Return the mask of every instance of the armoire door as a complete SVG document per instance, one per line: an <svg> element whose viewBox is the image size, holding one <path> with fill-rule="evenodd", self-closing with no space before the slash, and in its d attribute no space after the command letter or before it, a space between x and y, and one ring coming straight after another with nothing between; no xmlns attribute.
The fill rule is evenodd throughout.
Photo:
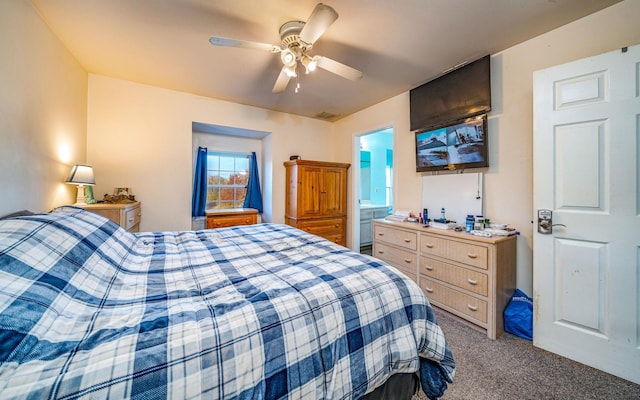
<svg viewBox="0 0 640 400"><path fill-rule="evenodd" d="M314 217L322 214L321 204L322 198L321 192L322 186L322 182L323 168L310 166L298 166L298 217Z"/></svg>
<svg viewBox="0 0 640 400"><path fill-rule="evenodd" d="M346 169L340 168L322 167L321 181L320 202L322 214L329 215L346 215L345 205L346 207Z"/></svg>

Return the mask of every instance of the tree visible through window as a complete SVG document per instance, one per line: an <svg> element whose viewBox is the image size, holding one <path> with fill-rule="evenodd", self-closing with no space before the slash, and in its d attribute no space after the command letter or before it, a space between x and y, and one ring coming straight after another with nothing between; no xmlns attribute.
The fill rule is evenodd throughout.
<svg viewBox="0 0 640 400"><path fill-rule="evenodd" d="M207 157L208 180L207 191L207 200L206 209L219 209L242 208L246 194L249 175L249 155L245 154L214 152L208 152Z"/></svg>

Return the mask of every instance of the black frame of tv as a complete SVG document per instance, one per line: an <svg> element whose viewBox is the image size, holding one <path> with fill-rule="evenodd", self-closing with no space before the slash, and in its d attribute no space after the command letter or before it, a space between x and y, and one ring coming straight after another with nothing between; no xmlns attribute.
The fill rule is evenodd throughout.
<svg viewBox="0 0 640 400"><path fill-rule="evenodd" d="M487 115L483 114L473 117L463 118L453 122L440 124L426 130L416 132L415 137L416 159L416 172L458 170L489 167L488 149Z"/></svg>
<svg viewBox="0 0 640 400"><path fill-rule="evenodd" d="M451 71L422 85L410 90L410 130L415 131L428 129L434 126L455 121L462 118L488 113L491 109L491 83L490 54L476 60Z"/></svg>

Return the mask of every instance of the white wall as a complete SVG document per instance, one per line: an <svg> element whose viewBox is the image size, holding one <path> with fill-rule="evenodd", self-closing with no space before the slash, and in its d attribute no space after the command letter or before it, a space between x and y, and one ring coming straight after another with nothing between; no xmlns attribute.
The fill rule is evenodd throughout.
<svg viewBox="0 0 640 400"><path fill-rule="evenodd" d="M58 206L75 202L76 187L63 183L70 171L73 164L85 162L86 105L87 101L87 74L69 52L51 32L29 2L19 1L0 1L0 215L24 209L40 212Z"/></svg>
<svg viewBox="0 0 640 400"><path fill-rule="evenodd" d="M529 294L532 293L533 182L532 121L532 75L535 70L602 53L625 46L640 43L640 0L628 0L494 55L491 59L493 108L489 119L490 166L484 176L484 214L492 220L510 224L522 232L518 239L517 286ZM414 134L409 131L409 93L407 92L336 122L335 139L336 159L348 162L353 159L353 136L387 125L394 125L394 197L396 208L418 211L421 206L422 181L421 175L415 172Z"/></svg>
<svg viewBox="0 0 640 400"><path fill-rule="evenodd" d="M89 75L87 146L87 159L94 167L97 186L94 191L96 198L102 198L104 193L112 193L114 187L131 187L137 199L143 202L141 230L146 231L176 230L191 229L192 159L192 122L259 131L271 132L263 141L263 194L265 206L263 220L284 223L285 170L283 164L293 154L299 154L305 159L332 160L331 144L333 125L327 122L232 103L96 75Z"/></svg>

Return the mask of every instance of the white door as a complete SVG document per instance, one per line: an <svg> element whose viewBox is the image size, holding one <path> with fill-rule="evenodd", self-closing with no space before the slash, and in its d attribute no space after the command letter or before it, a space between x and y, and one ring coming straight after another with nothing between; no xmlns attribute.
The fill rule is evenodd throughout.
<svg viewBox="0 0 640 400"><path fill-rule="evenodd" d="M553 223L565 226L554 226L551 234L534 233L534 345L640 384L640 157L640 46L634 46L540 71L534 72L534 208L536 222L539 210L551 210Z"/></svg>

